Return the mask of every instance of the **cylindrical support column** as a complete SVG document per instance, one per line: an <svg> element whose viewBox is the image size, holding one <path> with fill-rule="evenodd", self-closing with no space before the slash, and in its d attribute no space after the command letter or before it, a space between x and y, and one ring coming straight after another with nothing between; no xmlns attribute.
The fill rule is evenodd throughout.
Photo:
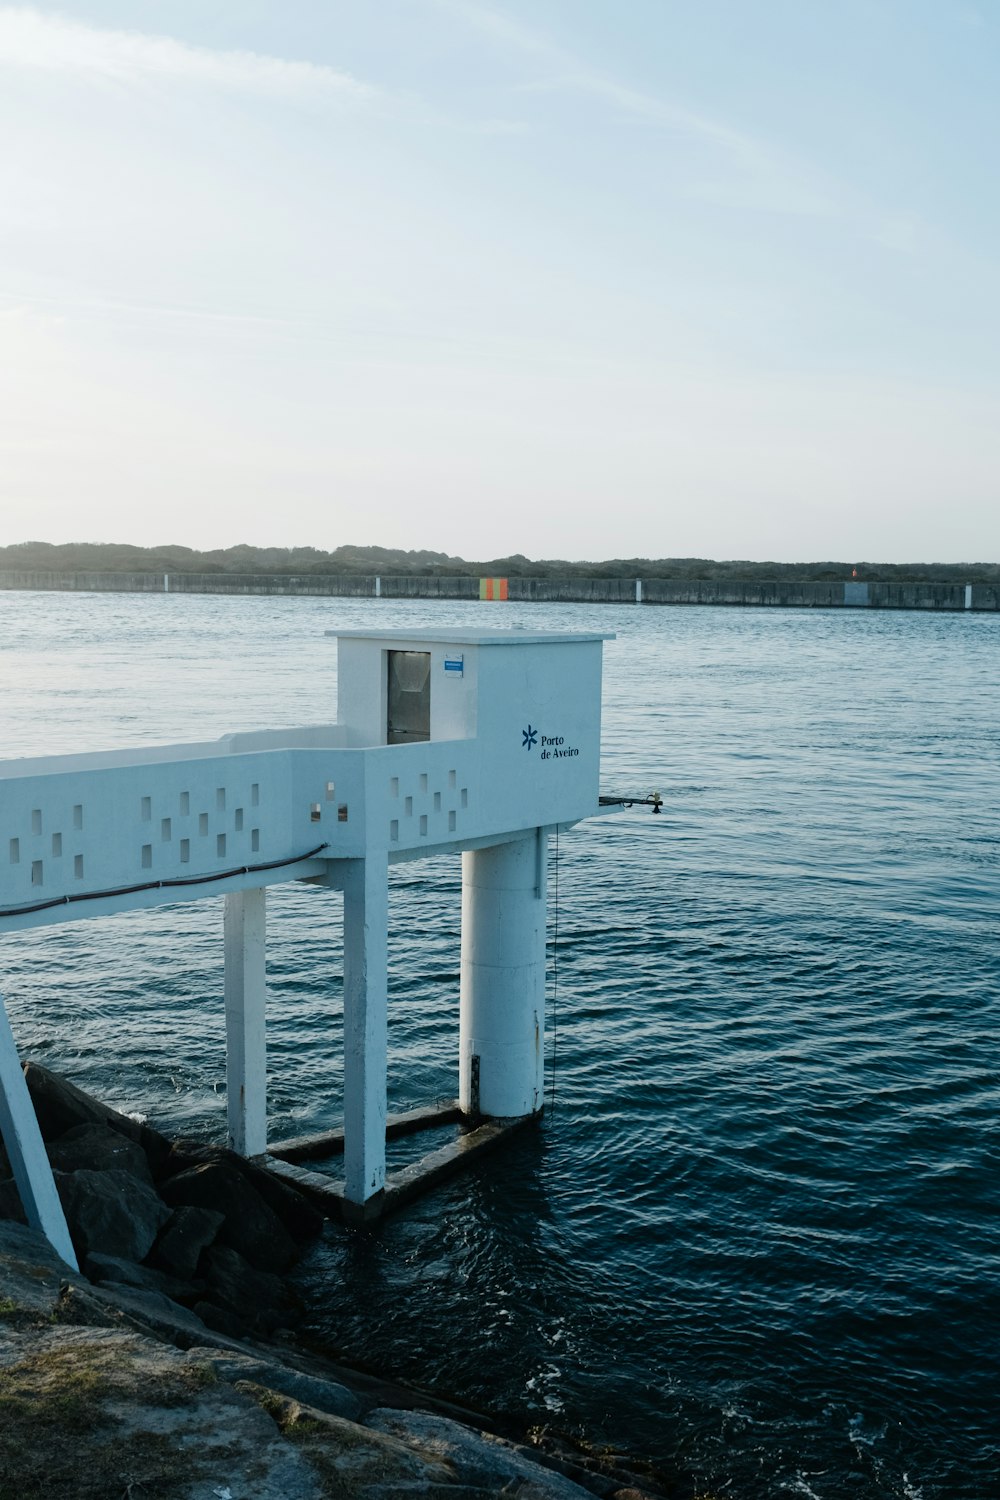
<svg viewBox="0 0 1000 1500"><path fill-rule="evenodd" d="M227 1106L229 1145L236 1153L250 1157L267 1151L265 1006L266 992L266 888L258 887L224 896L224 976L227 1049Z"/></svg>
<svg viewBox="0 0 1000 1500"><path fill-rule="evenodd" d="M460 1105L466 1114L515 1119L542 1110L543 1097L547 857L547 836L539 829L512 842L463 853L460 1055Z"/></svg>

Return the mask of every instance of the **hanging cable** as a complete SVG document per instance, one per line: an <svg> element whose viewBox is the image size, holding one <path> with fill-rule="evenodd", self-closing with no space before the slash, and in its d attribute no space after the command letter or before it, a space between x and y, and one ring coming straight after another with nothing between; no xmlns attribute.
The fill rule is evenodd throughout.
<svg viewBox="0 0 1000 1500"><path fill-rule="evenodd" d="M116 897L158 889L182 888L212 883L242 875L253 874L297 864L316 856L329 847L328 843L322 843L303 853L292 857L233 868L205 875L173 878L146 882L89 892L71 894L50 898L24 906L0 910L0 919L15 917L82 902Z"/></svg>
<svg viewBox="0 0 1000 1500"><path fill-rule="evenodd" d="M555 845L553 899L553 908L554 920L553 927L552 1038L550 1089L550 1107L554 1108L555 1098L557 1051L558 1043L558 985L559 901L559 830L557 825L555 832Z"/></svg>

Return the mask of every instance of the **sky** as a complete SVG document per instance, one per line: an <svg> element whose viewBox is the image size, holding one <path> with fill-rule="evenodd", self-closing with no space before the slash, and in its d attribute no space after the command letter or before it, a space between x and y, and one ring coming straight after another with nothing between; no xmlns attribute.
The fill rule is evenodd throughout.
<svg viewBox="0 0 1000 1500"><path fill-rule="evenodd" d="M1000 561L1000 0L240 0L71 0L60 6L0 3L0 544L29 540L430 548L470 558L688 556L781 560Z"/></svg>

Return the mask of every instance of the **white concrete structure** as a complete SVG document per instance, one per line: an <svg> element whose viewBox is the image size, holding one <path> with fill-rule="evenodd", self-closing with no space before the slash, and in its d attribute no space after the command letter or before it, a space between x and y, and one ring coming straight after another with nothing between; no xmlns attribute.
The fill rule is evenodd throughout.
<svg viewBox="0 0 1000 1500"><path fill-rule="evenodd" d="M216 742L0 762L0 933L223 893L229 1134L233 1149L254 1156L266 1147L265 962L265 886L305 878L344 891L345 1194L359 1206L381 1192L385 1177L387 865L449 851L464 852L460 1056L460 1097L467 1112L504 1117L537 1112L542 1103L547 835L598 810L602 636L417 630L403 637L360 631L338 633L337 723L286 731L234 734Z"/></svg>

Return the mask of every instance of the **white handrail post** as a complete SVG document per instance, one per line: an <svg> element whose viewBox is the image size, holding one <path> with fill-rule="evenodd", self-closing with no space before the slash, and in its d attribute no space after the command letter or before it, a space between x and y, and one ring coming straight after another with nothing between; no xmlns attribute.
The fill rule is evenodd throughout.
<svg viewBox="0 0 1000 1500"><path fill-rule="evenodd" d="M76 1273L79 1269L65 1217L45 1150L36 1115L18 1057L16 1046L4 1005L0 996L0 1128L24 1211L30 1226L40 1231L63 1261Z"/></svg>
<svg viewBox="0 0 1000 1500"><path fill-rule="evenodd" d="M266 995L266 888L258 887L224 896L225 1009L227 1045L227 1104L229 1148L244 1156L255 1156L267 1151L265 999Z"/></svg>

